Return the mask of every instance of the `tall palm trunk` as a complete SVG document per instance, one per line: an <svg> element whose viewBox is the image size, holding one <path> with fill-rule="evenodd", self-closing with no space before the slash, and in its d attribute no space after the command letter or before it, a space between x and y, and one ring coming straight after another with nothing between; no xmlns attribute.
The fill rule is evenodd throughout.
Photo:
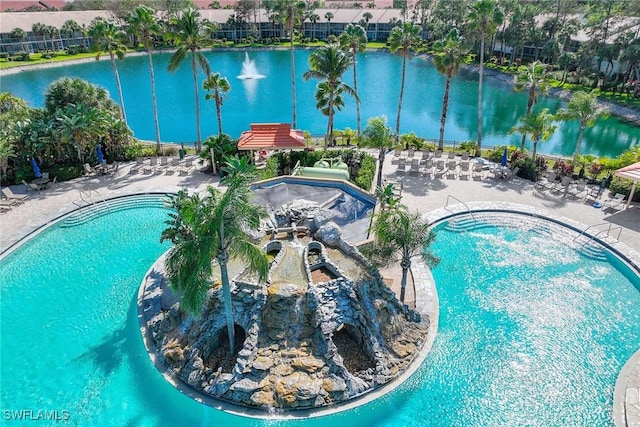
<svg viewBox="0 0 640 427"><path fill-rule="evenodd" d="M400 122L401 108L402 104L404 87L405 83L406 60L406 55L404 55L403 58L402 74L401 81L401 87L399 100L398 107L396 124L395 135L395 139L397 143L399 139Z"/></svg>
<svg viewBox="0 0 640 427"><path fill-rule="evenodd" d="M232 304L230 286L227 264L228 256L225 251L221 251L221 255L218 257L218 261L221 272L221 278L223 290L224 306L230 349L230 354L234 354L235 348L235 341L234 326Z"/></svg>
<svg viewBox="0 0 640 427"><path fill-rule="evenodd" d="M295 130L297 128L296 109L296 92L295 69L295 53L293 39L293 29L291 30L290 53L291 69L292 91L292 126Z"/></svg>
<svg viewBox="0 0 640 427"><path fill-rule="evenodd" d="M581 121L577 140L572 160L572 164L573 168L575 168L579 151L585 128L586 128L586 123L582 122Z"/></svg>
<svg viewBox="0 0 640 427"><path fill-rule="evenodd" d="M531 85L529 92L526 112L524 117L529 117L533 104L535 97L535 93L536 87L535 85ZM525 145L525 140L526 136L527 135L523 134L521 140L521 144L520 151L524 153Z"/></svg>
<svg viewBox="0 0 640 427"><path fill-rule="evenodd" d="M478 136L477 140L478 144L477 151L481 153L482 145L483 121L483 83L484 61L485 41L484 34L481 34L481 40L480 61L479 74L478 97L478 126L477 130Z"/></svg>
<svg viewBox="0 0 640 427"><path fill-rule="evenodd" d="M119 98L121 109L121 116L125 123L127 123L125 108L124 100L123 99L123 94L119 74L115 61L115 57L113 53L111 53L110 56L112 68L115 77Z"/></svg>
<svg viewBox="0 0 640 427"><path fill-rule="evenodd" d="M443 104L441 118L439 138L439 144L438 149L443 151L444 145L444 135L445 125L448 107L449 99L449 93L451 78L450 72L448 71L445 86L445 90L443 98Z"/></svg>
<svg viewBox="0 0 640 427"><path fill-rule="evenodd" d="M159 125L159 119L155 86L155 76L153 63L152 54L150 50L148 50L148 57L150 74L151 86L152 101L154 117L154 122L156 138L156 150L157 154L161 155L161 141Z"/></svg>
<svg viewBox="0 0 640 427"><path fill-rule="evenodd" d="M197 139L196 144L196 152L200 153L201 147L200 114L199 107L199 94L197 80L197 68L196 63L195 54L192 50L191 57L192 55L192 67L194 84L195 98L196 122Z"/></svg>
<svg viewBox="0 0 640 427"><path fill-rule="evenodd" d="M357 77L356 62L356 54L354 51L354 61L353 65L354 69L354 89L357 97L356 99L356 103L357 125L357 135L359 136L361 132L361 124L360 105L360 101L358 95Z"/></svg>
<svg viewBox="0 0 640 427"><path fill-rule="evenodd" d="M216 100L215 98L216 106L216 112L218 124L219 131L219 135L222 135L223 131L222 127L221 110L221 104L222 102L218 93L216 93Z"/></svg>
<svg viewBox="0 0 640 427"><path fill-rule="evenodd" d="M533 142L533 149L532 158L535 164L537 151L538 139L534 139Z"/></svg>
<svg viewBox="0 0 640 427"><path fill-rule="evenodd" d="M386 148L381 148L379 152L378 161L379 159L379 165L377 181L377 186L380 187L382 186L382 173L385 156Z"/></svg>
<svg viewBox="0 0 640 427"><path fill-rule="evenodd" d="M401 289L400 300L403 304L405 300L408 273L409 269L411 265L411 259L407 256L403 256L401 263L402 270Z"/></svg>

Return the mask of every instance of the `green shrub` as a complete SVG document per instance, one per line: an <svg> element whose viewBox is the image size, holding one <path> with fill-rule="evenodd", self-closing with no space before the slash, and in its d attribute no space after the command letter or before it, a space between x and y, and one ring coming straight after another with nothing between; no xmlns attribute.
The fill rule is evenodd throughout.
<svg viewBox="0 0 640 427"><path fill-rule="evenodd" d="M462 142L460 145L460 149L462 152L466 152L472 155L474 155L478 147L477 141L471 140L467 140L469 141Z"/></svg>
<svg viewBox="0 0 640 427"><path fill-rule="evenodd" d="M133 160L139 157L156 156L156 148L155 144L144 144L139 141L133 140L125 149L125 157L129 160Z"/></svg>
<svg viewBox="0 0 640 427"><path fill-rule="evenodd" d="M369 192L375 174L376 164L375 159L371 155L365 154L362 159L360 164L360 168L355 179L355 184L359 187Z"/></svg>
<svg viewBox="0 0 640 427"><path fill-rule="evenodd" d="M57 181L67 181L81 176L83 172L83 168L81 166L73 165L54 165L49 168L49 173L52 180L55 176L57 179Z"/></svg>
<svg viewBox="0 0 640 427"><path fill-rule="evenodd" d="M9 53L7 52L0 52L0 59L8 59L9 57Z"/></svg>
<svg viewBox="0 0 640 427"><path fill-rule="evenodd" d="M628 197L630 193L633 183L631 180L617 177L614 177L609 186L610 191L613 193L619 193L624 194ZM636 190L634 196L633 201L640 201L640 190Z"/></svg>
<svg viewBox="0 0 640 427"><path fill-rule="evenodd" d="M528 179L532 180L532 181L536 179L536 165L531 158L527 157L523 157L525 158L520 158L513 163L512 168L519 167L518 176Z"/></svg>
<svg viewBox="0 0 640 427"><path fill-rule="evenodd" d="M267 159L265 168L259 171L259 179L262 180L273 178L278 176L278 159L276 156L272 156Z"/></svg>

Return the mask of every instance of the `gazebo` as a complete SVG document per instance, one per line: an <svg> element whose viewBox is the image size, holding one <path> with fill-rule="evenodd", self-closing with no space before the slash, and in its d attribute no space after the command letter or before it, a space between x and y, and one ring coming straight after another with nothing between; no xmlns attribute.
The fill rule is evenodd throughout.
<svg viewBox="0 0 640 427"><path fill-rule="evenodd" d="M637 185L640 180L640 162L638 162L616 170L615 175L619 177L629 179L633 181L633 184L626 204L624 209L628 208L634 195Z"/></svg>
<svg viewBox="0 0 640 427"><path fill-rule="evenodd" d="M261 124L250 124L250 130L241 133L237 146L238 150L252 151L261 150L294 149L304 149L306 146L304 136L302 130L292 130L290 123L263 123Z"/></svg>

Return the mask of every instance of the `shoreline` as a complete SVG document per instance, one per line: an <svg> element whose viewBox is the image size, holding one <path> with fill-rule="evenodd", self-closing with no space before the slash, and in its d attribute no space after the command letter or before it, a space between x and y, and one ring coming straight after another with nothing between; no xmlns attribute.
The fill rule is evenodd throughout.
<svg viewBox="0 0 640 427"><path fill-rule="evenodd" d="M53 68L69 65L75 65L87 62L96 61L95 57L83 58L29 65L20 66L4 69L0 69L0 78L6 76L18 74L25 71L30 71ZM610 101L598 99L598 104L612 115L627 123L640 126L640 109L618 104ZM509 85L513 88L513 83L514 75L502 72L497 70L484 68L484 75L487 77ZM279 50L288 49L288 47L280 46L273 46L271 47L244 47L240 48L228 47L214 47L209 51L241 50ZM549 90L548 96L561 99L567 101L571 99L572 91L554 87ZM466 65L461 68L472 73L479 73L479 65ZM126 53L126 57L147 55L147 51ZM415 58L431 61L431 55L425 54L419 54ZM155 50L154 53L164 53L173 52L172 48L171 49ZM110 60L108 55L102 55L98 61ZM299 47L295 49L313 49L313 47ZM386 49L369 49L368 50L378 51Z"/></svg>

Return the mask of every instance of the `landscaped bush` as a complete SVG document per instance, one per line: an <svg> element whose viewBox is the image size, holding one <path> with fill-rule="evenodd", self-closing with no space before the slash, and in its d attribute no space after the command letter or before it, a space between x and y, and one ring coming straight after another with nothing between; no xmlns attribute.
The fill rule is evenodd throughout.
<svg viewBox="0 0 640 427"><path fill-rule="evenodd" d="M371 188L371 186L375 173L376 165L375 160L371 155L365 154L362 159L357 175L355 179L355 184L359 187L367 191Z"/></svg>
<svg viewBox="0 0 640 427"><path fill-rule="evenodd" d="M265 168L259 171L259 179L262 180L273 178L278 176L278 159L276 156L272 156L267 159Z"/></svg>
<svg viewBox="0 0 640 427"><path fill-rule="evenodd" d="M532 180L536 180L536 165L530 157L526 157L516 160L512 165L512 169L519 166L518 176L528 179Z"/></svg>
<svg viewBox="0 0 640 427"><path fill-rule="evenodd" d="M614 177L609 186L610 191L613 193L618 193L625 194L628 198L633 182L630 180L617 177ZM634 195L633 201L640 201L640 190L637 190Z"/></svg>
<svg viewBox="0 0 640 427"><path fill-rule="evenodd" d="M81 176L83 172L82 167L73 165L54 165L49 168L49 174L52 180L55 176L58 181L67 181Z"/></svg>
<svg viewBox="0 0 640 427"><path fill-rule="evenodd" d="M125 148L125 155L126 159L130 160L134 160L138 157L156 156L156 149L155 145L147 144L143 144L138 141L134 141Z"/></svg>
<svg viewBox="0 0 640 427"><path fill-rule="evenodd" d="M9 57L9 53L7 52L0 52L0 59L8 59Z"/></svg>

